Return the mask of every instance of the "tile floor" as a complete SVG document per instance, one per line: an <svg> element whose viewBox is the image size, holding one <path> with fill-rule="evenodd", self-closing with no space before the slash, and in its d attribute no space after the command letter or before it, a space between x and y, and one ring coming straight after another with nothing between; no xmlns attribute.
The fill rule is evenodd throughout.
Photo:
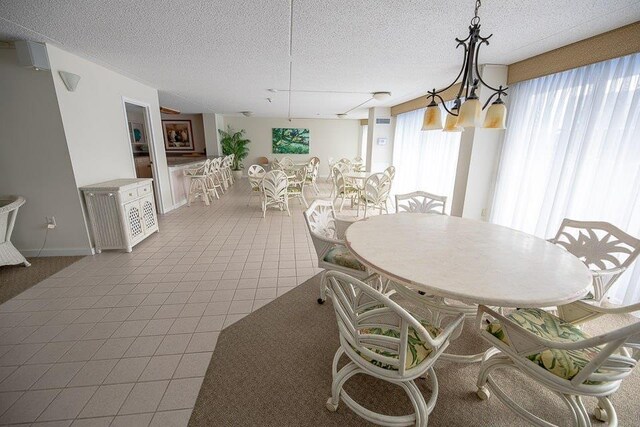
<svg viewBox="0 0 640 427"><path fill-rule="evenodd" d="M55 426L186 426L221 330L318 273L316 255L307 231L299 201L291 200L291 216L271 209L264 220L256 197L247 207L249 189L247 180L243 178L209 208L197 202L191 207L183 207L160 218L160 232L135 247L131 254L109 251L79 261L0 306L0 424L26 424ZM320 186L324 197L328 196L328 184Z"/></svg>

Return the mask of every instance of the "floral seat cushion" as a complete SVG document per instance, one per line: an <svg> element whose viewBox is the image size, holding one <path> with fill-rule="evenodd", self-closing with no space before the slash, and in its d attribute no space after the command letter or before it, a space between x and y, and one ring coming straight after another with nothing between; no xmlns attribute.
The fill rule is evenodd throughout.
<svg viewBox="0 0 640 427"><path fill-rule="evenodd" d="M407 355L405 363L405 369L409 369L418 365L428 357L432 353L433 349L424 341L420 337L414 328L409 327L408 332L408 338ZM401 337L399 331L393 329L373 328L361 329L359 334L372 334L383 335L397 338ZM438 337L442 330L423 320L418 319L422 325L427 331L432 338ZM357 350L355 351L366 360L375 365L384 369L393 370L397 370L397 367L375 360L363 355ZM368 348L372 351L381 355L398 359L399 355L397 353L381 350L377 348Z"/></svg>
<svg viewBox="0 0 640 427"><path fill-rule="evenodd" d="M365 266L360 263L346 247L342 246L336 245L329 250L324 257L324 261L344 267L356 270L364 271L366 270Z"/></svg>
<svg viewBox="0 0 640 427"><path fill-rule="evenodd" d="M577 342L590 337L576 326L557 317L541 309L533 308L519 309L506 317L518 324L524 329L544 339L560 342ZM564 379L570 380L576 375L599 353L599 347L586 349L570 350L547 349L539 353L527 356L530 360L557 376ZM499 322L493 322L487 327L487 331L508 345L510 343Z"/></svg>
<svg viewBox="0 0 640 427"><path fill-rule="evenodd" d="M345 191L340 190L338 191L338 195L342 195L345 194L349 195L356 194L358 191L358 189L354 187L351 187L347 186L346 188L345 186ZM346 190L346 194L345 192Z"/></svg>

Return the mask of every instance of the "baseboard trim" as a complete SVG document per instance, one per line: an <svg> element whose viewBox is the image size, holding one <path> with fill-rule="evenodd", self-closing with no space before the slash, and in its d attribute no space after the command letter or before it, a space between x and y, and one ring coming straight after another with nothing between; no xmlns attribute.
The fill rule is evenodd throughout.
<svg viewBox="0 0 640 427"><path fill-rule="evenodd" d="M29 250L20 250L23 256L28 257L26 258L38 256L39 251L40 252L39 257L62 256L82 256L93 255L94 253L93 249L89 248L54 248L52 249L43 249L41 252L37 249Z"/></svg>

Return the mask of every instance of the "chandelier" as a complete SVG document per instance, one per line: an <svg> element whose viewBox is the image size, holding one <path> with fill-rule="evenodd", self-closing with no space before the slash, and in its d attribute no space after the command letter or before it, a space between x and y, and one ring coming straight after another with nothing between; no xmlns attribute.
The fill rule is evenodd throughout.
<svg viewBox="0 0 640 427"><path fill-rule="evenodd" d="M431 99L425 111L422 130L442 130L446 132L462 132L464 128L480 126L482 111L491 103L481 127L491 129L505 129L506 109L502 97L507 95L507 87L500 86L495 88L487 84L481 77L478 66L478 58L480 47L484 44L488 45L492 34L487 37L480 37L480 19L477 13L481 5L481 0L476 0L474 17L471 19L468 38L462 39L456 38L457 44L456 48L464 46L464 57L462 67L458 75L450 85L442 89L429 91L427 97ZM451 109L446 106L441 94L452 87L460 81L460 86ZM477 93L480 84L493 92L482 107ZM444 128L442 122L441 111L436 99L440 101L447 113Z"/></svg>

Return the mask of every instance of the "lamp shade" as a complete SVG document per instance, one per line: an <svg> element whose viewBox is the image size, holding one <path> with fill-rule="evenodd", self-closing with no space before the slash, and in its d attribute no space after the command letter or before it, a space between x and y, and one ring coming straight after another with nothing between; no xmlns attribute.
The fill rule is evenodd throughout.
<svg viewBox="0 0 640 427"><path fill-rule="evenodd" d="M482 108L479 99L475 98L469 98L464 102L460 108L458 117L457 126L465 128L478 126L480 123L480 119Z"/></svg>
<svg viewBox="0 0 640 427"><path fill-rule="evenodd" d="M507 112L505 104L501 102L496 102L491 105L487 111L484 121L483 128L492 129L506 129L506 116Z"/></svg>
<svg viewBox="0 0 640 427"><path fill-rule="evenodd" d="M444 127L443 130L445 132L461 132L465 129L462 127L457 125L458 117L451 114L447 114Z"/></svg>
<svg viewBox="0 0 640 427"><path fill-rule="evenodd" d="M440 107L436 104L432 103L425 110L423 122L422 131L435 130L440 130L443 128L442 124L442 120Z"/></svg>

